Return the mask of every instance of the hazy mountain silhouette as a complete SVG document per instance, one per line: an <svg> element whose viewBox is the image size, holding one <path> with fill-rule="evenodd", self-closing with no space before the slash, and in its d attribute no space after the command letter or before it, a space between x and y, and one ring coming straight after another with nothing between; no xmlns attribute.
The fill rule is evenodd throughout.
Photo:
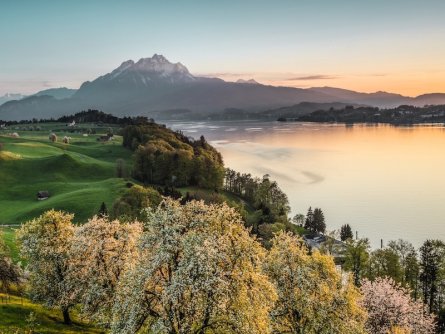
<svg viewBox="0 0 445 334"><path fill-rule="evenodd" d="M47 95L55 98L56 99L64 99L72 97L75 93L76 93L77 89L71 89L64 87L60 87L62 88L52 88L40 91L37 93L33 95L36 96L40 96Z"/></svg>
<svg viewBox="0 0 445 334"><path fill-rule="evenodd" d="M194 77L182 63L171 63L164 56L155 54L152 58L143 58L136 62L132 60L125 61L113 71L90 81L84 82L77 91L64 88L47 90L17 101L10 101L0 106L0 119L11 120L57 117L90 108L100 109L119 116L128 115L139 115L154 116L158 119L174 117L179 110L183 115L204 115L238 109L254 112L295 105L302 102L329 103L335 102L371 105L381 107L391 107L403 104L423 105L432 103L445 105L445 94L427 94L414 98L384 92L370 93L360 93L343 89L328 87L318 87L306 89L262 85L253 80L240 80L236 82L227 82L217 78Z"/></svg>
<svg viewBox="0 0 445 334"><path fill-rule="evenodd" d="M12 100L19 100L25 97L27 97L26 96L19 93L8 93L0 97L0 105L2 105L2 104Z"/></svg>

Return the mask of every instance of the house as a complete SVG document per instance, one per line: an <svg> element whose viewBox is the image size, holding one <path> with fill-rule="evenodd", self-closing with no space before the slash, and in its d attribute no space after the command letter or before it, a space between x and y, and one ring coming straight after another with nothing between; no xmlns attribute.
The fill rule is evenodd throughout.
<svg viewBox="0 0 445 334"><path fill-rule="evenodd" d="M72 122L67 124L68 127L73 127L77 124L76 123L74 119Z"/></svg>
<svg viewBox="0 0 445 334"><path fill-rule="evenodd" d="M49 198L50 196L49 192L47 191L39 191L37 194L37 198L40 202L40 200L45 200Z"/></svg>
<svg viewBox="0 0 445 334"><path fill-rule="evenodd" d="M332 236L327 236L319 234L314 235L304 235L303 239L309 249L315 249L320 250L324 249L328 251L328 252L334 259L337 264L344 262L344 254L348 245L344 242L331 237Z"/></svg>

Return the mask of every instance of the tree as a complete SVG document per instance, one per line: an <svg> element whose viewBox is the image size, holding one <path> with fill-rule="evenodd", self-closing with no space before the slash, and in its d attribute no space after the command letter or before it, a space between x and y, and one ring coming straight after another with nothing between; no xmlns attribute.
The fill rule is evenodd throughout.
<svg viewBox="0 0 445 334"><path fill-rule="evenodd" d="M108 212L105 202L102 202L102 203L99 210L98 215L100 218L104 218L104 217L108 216Z"/></svg>
<svg viewBox="0 0 445 334"><path fill-rule="evenodd" d="M6 293L10 293L10 286L14 284L19 284L21 279L21 272L19 267L15 265L9 255L9 250L3 239L2 231L0 231L0 291Z"/></svg>
<svg viewBox="0 0 445 334"><path fill-rule="evenodd" d="M363 296L363 305L366 309L368 313L366 327L369 333L384 334L394 332L393 328L396 326L408 333L429 334L434 333L435 325L435 318L431 315L425 314L423 305L422 303L411 299L409 290L405 289L400 285L390 278L377 278L374 282L367 280L362 281L361 289Z"/></svg>
<svg viewBox="0 0 445 334"><path fill-rule="evenodd" d="M314 210L313 217L314 231L317 233L325 233L326 227L324 215L321 209L319 208L315 208Z"/></svg>
<svg viewBox="0 0 445 334"><path fill-rule="evenodd" d="M365 273L367 266L369 258L369 251L370 247L368 239L364 239L354 240L349 239L346 244L345 259L344 268L352 272L354 279L354 284L359 287L361 280Z"/></svg>
<svg viewBox="0 0 445 334"><path fill-rule="evenodd" d="M313 233L324 233L326 229L326 227L324 215L321 209L319 208L315 208L313 212L311 206L308 210L304 227L306 229Z"/></svg>
<svg viewBox="0 0 445 334"><path fill-rule="evenodd" d="M113 333L135 333L142 327L148 332L204 334L205 333L267 333L269 325L268 314L276 297L273 287L266 277L261 272L261 263L265 255L264 249L252 238L242 224L241 217L225 204L219 205L206 205L202 202L188 202L182 207L179 202L167 199L155 210L150 210L144 222L144 232L141 239L138 261L126 274L120 285L117 301L114 306L114 321L111 328Z"/></svg>
<svg viewBox="0 0 445 334"><path fill-rule="evenodd" d="M69 253L74 233L74 227L72 224L73 215L58 211L51 210L46 212L39 217L24 224L18 232L18 237L21 247L21 253L28 263L27 269L29 273L31 296L33 300L45 303L49 307L60 307L64 319L64 323L71 324L69 312L74 303L70 290L70 286L68 276L70 262Z"/></svg>
<svg viewBox="0 0 445 334"><path fill-rule="evenodd" d="M390 241L388 244L388 248L394 251L398 256L401 269L401 278L399 281L402 285L406 287L410 287L414 298L417 299L418 284L419 274L419 267L417 253L413 245L405 240L400 239L396 241Z"/></svg>
<svg viewBox="0 0 445 334"><path fill-rule="evenodd" d="M418 299L418 290L420 270L419 262L417 253L414 249L408 253L404 261L404 284L410 287L413 294L414 299Z"/></svg>
<svg viewBox="0 0 445 334"><path fill-rule="evenodd" d="M54 143L57 142L57 135L55 133L51 133L49 137L49 140Z"/></svg>
<svg viewBox="0 0 445 334"><path fill-rule="evenodd" d="M120 158L116 160L116 177L119 178L123 178L127 176L126 161Z"/></svg>
<svg viewBox="0 0 445 334"><path fill-rule="evenodd" d="M110 221L106 218L94 217L85 224L78 227L75 232L70 250L70 268L69 272L71 293L75 296L81 307L83 313L90 318L101 324L109 325L111 320L111 313L119 280L127 268L133 265L137 257L137 243L142 232L142 227L139 223L123 224L116 220Z"/></svg>
<svg viewBox="0 0 445 334"><path fill-rule="evenodd" d="M353 239L353 233L351 228L349 224L344 224L346 225L342 225L340 229L340 237L341 241L345 241L349 239Z"/></svg>
<svg viewBox="0 0 445 334"><path fill-rule="evenodd" d="M288 199L286 194L279 188L278 184L274 181L270 181L268 175L264 175L263 180L259 183L254 195L254 205L258 208L266 208L273 221L277 217L282 216L286 216L290 210Z"/></svg>
<svg viewBox="0 0 445 334"><path fill-rule="evenodd" d="M398 254L391 248L384 248L375 250L370 254L369 261L367 276L371 280L377 277L388 277L392 278L396 282L401 282L403 277L403 273Z"/></svg>
<svg viewBox="0 0 445 334"><path fill-rule="evenodd" d="M150 187L143 187L138 185L134 185L129 189L118 199L114 202L112 212L112 217L118 219L122 221L127 221L142 220L144 215L142 210L149 207L155 207L161 202L162 198L158 191Z"/></svg>
<svg viewBox="0 0 445 334"><path fill-rule="evenodd" d="M314 215L311 207L309 207L309 208L306 215L306 219L305 223L304 228L312 232L315 231L314 220Z"/></svg>
<svg viewBox="0 0 445 334"><path fill-rule="evenodd" d="M298 226L299 226L303 227L304 225L305 219L305 215L300 213L298 214L296 214L292 219L292 223Z"/></svg>
<svg viewBox="0 0 445 334"><path fill-rule="evenodd" d="M359 293L352 283L343 284L341 275L336 269L332 257L320 254L317 250L310 256L302 240L289 233L279 233L272 241L273 245L265 261L264 270L273 282L278 293L278 299L271 313L273 333L341 334L346 333L364 333L365 312L359 307Z"/></svg>
<svg viewBox="0 0 445 334"><path fill-rule="evenodd" d="M420 248L420 280L422 287L423 297L424 303L428 305L430 312L438 312L441 307L439 300L439 284L443 268L443 260L445 253L445 244L439 240L426 240Z"/></svg>

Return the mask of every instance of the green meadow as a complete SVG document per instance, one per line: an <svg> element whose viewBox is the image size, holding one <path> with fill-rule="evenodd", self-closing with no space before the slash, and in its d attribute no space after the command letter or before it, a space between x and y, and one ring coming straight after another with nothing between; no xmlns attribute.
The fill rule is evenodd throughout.
<svg viewBox="0 0 445 334"><path fill-rule="evenodd" d="M0 333L15 333L29 333L52 334L63 333L67 334L74 333L102 333L104 332L86 323L78 316L76 312L73 312L73 324L70 326L64 325L60 310L46 308L41 305L33 303L28 299L12 295L0 294ZM30 314L32 313L34 317L34 321L30 321Z"/></svg>
<svg viewBox="0 0 445 334"><path fill-rule="evenodd" d="M39 215L49 209L57 209L75 213L74 222L83 222L97 212L103 201L110 209L115 199L125 190L125 180L116 177L116 160L120 158L127 161L127 168L131 163L131 151L122 147L122 138L115 135L112 141L106 142L100 142L96 139L107 132L110 128L106 126L94 128L94 124L82 126L94 129L97 133L85 136L81 133L70 133L68 128L64 124L48 123L38 126L38 130L29 131L30 126L20 126L0 131L0 141L3 145L0 155L0 225L18 225ZM36 199L38 191L49 191L51 196L46 200L40 201ZM54 143L49 140L49 135L53 131L59 139ZM69 145L62 142L63 136L71 137ZM9 134L15 132L21 137L13 138ZM112 130L117 132L117 127Z"/></svg>

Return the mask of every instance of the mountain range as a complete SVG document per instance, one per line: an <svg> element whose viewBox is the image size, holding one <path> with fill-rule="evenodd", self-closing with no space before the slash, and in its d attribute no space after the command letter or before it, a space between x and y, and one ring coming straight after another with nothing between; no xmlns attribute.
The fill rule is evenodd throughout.
<svg viewBox="0 0 445 334"><path fill-rule="evenodd" d="M422 106L426 104L445 104L445 94L439 93L422 95L414 98L385 92L363 93L333 87L315 87L306 89L289 87L279 87L260 84L253 79L228 82L218 78L201 77L192 75L182 63L170 63L164 56L156 54L150 58L143 58L138 61L128 60L112 71L91 81L84 82L77 90L62 88L45 90L31 96L3 103L0 107L0 120L15 120L58 117L87 109L99 109L118 116L130 116L143 115L160 119L176 118L179 114L183 118L205 118L229 110L233 112L239 110L251 113L269 111L306 102L319 103L327 105L334 103L369 105L379 107L393 107L403 104L408 104Z"/></svg>

